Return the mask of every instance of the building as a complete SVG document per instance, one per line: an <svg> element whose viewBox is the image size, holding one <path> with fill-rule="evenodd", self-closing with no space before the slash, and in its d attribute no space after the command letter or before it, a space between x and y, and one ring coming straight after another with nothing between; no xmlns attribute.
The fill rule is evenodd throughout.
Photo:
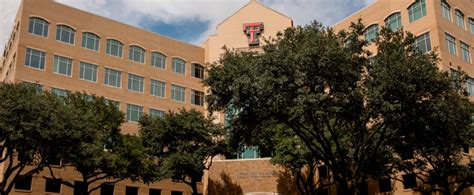
<svg viewBox="0 0 474 195"><path fill-rule="evenodd" d="M217 26L217 33L209 37L202 47L189 44L89 13L49 0L23 0L20 5L9 40L6 45L1 62L0 80L4 82L36 84L44 90L48 90L60 96L65 96L69 92L79 91L102 96L114 103L125 113L127 122L122 126L123 133L135 134L138 130L137 122L142 112L158 117L169 110L174 111L181 108L196 109L205 113L204 98L205 89L201 82L204 75L203 65L216 61L223 52L222 47L250 50L258 50L262 37L275 36L277 32L292 26L292 19L274 11L253 0ZM167 195L190 194L190 188L185 184L169 181L164 181L149 185L124 181L116 184L113 190L116 194L160 194ZM49 174L45 172L32 178L30 184L20 189L13 189L12 194L35 194L54 193L47 187L50 183L42 177ZM66 179L72 181L80 176L69 167L57 171ZM74 189L62 185L59 189L59 194L74 194ZM205 191L208 179L206 175L204 179L198 186L201 192ZM265 159L266 167L273 169ZM223 117L219 116L218 120L223 121ZM93 194L100 194L100 189Z"/></svg>
<svg viewBox="0 0 474 195"><path fill-rule="evenodd" d="M45 90L49 90L58 95L65 95L67 91L83 91L104 97L116 103L122 112L126 113L127 122L122 127L124 133L137 133L137 121L141 113L158 116L169 110L176 110L180 108L193 108L206 113L203 98L205 90L201 83L204 73L202 67L219 59L223 52L222 46L243 51L253 50L258 51L263 37L275 36L277 32L293 26L291 18L268 8L254 0L252 0L217 26L216 34L212 35L200 46L195 46L124 24L48 0L22 0L10 38L6 45L1 62L0 80L4 82L27 83L37 83ZM374 0L376 1L333 26L337 30L347 29L352 22L362 18L367 27L365 37L370 42L382 25L396 30L402 27L417 36L417 46L423 51L437 50L441 58L440 69L456 73L458 66L470 76L467 83L468 94L474 98L474 69L472 55L474 43L474 1L467 0ZM246 194L291 194L295 191L288 182L289 177L284 170L271 164L268 158L260 158L257 151L249 149L237 159L217 160L199 185L199 191L205 194L208 190L218 194L222 192L215 189L226 185L226 190L240 190ZM160 194L167 195L190 194L190 188L184 184L170 181L164 181L148 185L125 181L117 183L113 189L115 194ZM48 193L45 188L49 183L41 176L34 176L28 189L14 189L12 194L43 194ZM414 194L410 189L405 189L402 182L392 181L390 191L394 194ZM78 176L70 167L59 171L73 182ZM370 194L383 194L376 183L370 184ZM62 185L59 190L59 194L73 194L74 189ZM225 118L220 114L216 120L223 123ZM472 149L465 156L474 153ZM99 189L93 194L101 194Z"/></svg>

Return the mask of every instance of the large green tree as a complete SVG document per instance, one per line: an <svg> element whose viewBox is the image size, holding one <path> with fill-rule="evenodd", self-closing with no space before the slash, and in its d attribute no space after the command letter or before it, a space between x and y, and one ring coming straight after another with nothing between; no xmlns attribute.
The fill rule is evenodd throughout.
<svg viewBox="0 0 474 195"><path fill-rule="evenodd" d="M464 189L473 185L473 172L467 159L462 157L463 146L473 145L474 132L471 126L471 114L474 110L468 99L460 95L453 80L449 78L447 72L441 73L437 67L439 61L435 53L424 54L419 51L414 44L414 37L401 31L392 32L384 28L380 33L380 38L377 42L378 52L374 59L369 76L367 87L367 109L374 113L373 118L378 117L384 119L374 124L391 130L394 134L389 145L399 157L393 163L397 165L398 170L416 176L419 186L413 189L424 192L441 192L445 194L458 194Z"/></svg>
<svg viewBox="0 0 474 195"><path fill-rule="evenodd" d="M57 146L63 144L55 139L65 136L64 131L65 127L63 123L65 114L62 103L52 94L40 92L35 88L37 87L24 84L8 84L2 83L0 86L0 150L1 156L0 163L4 163L3 176L3 182L0 183L0 194L8 194L13 188L15 183L26 177L30 176L43 170L50 162L54 157Z"/></svg>
<svg viewBox="0 0 474 195"><path fill-rule="evenodd" d="M171 179L183 182L191 187L193 195L198 195L197 184L202 178L206 169L207 171L212 164L213 157L223 152L224 145L223 130L220 125L214 124L212 120L207 118L201 113L195 110L187 111L183 109L178 112L171 112L162 117L151 117L145 116L140 119L140 136L145 138L144 143L152 155L156 157L157 161L156 165L159 169L159 173L156 179L171 178Z"/></svg>
<svg viewBox="0 0 474 195"><path fill-rule="evenodd" d="M368 43L362 39L364 27L360 22L352 25L350 30L337 33L316 23L303 27L289 28L274 40L270 40L263 48L263 53L252 53L227 51L218 64L211 65L205 84L211 88L208 98L210 110L223 112L230 109L239 111L232 121L231 134L246 142L260 136L269 123L275 123L291 130L309 150L312 157L328 166L340 194L359 194L369 178L375 179L389 177L399 170L398 156L406 154L422 136L416 136L416 139L408 139L414 133L435 136L452 136L464 140L470 140L459 132L470 130L464 125L468 123L468 102L454 93L447 75L438 71L435 54L422 54L414 48L414 37L401 32L394 32L384 29L375 44L379 48L375 60L371 53L364 49ZM442 115L434 116L424 112L417 112L422 109L447 113L452 106L459 106L462 111L457 112L458 125L454 120L444 120ZM450 94L439 97L435 94ZM452 132L442 134L441 130ZM429 120L429 126L434 128L426 128Z"/></svg>
<svg viewBox="0 0 474 195"><path fill-rule="evenodd" d="M120 127L124 121L124 116L113 103L106 100L102 97L98 97L80 93L72 93L63 99L68 115L68 120L63 122L66 124L66 131L70 132L71 136L60 139L68 144L64 144L57 148L57 158L62 159L62 166L71 166L82 175L82 182L79 186L75 186L80 190L82 194L88 194L98 189L103 185L110 184L126 179L138 180L147 170L146 168L147 156L142 149L140 138L128 135L122 135L120 132ZM58 177L50 167L51 176L56 179L61 179L62 183L73 188L75 184ZM90 187L91 183L96 183L101 184Z"/></svg>

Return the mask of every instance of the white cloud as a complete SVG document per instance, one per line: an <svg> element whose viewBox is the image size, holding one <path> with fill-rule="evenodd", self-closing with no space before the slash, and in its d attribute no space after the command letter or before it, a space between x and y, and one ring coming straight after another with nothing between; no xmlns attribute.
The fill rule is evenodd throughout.
<svg viewBox="0 0 474 195"><path fill-rule="evenodd" d="M208 35L214 32L216 25L244 5L250 0L55 0L61 3L97 14L136 26L140 26L142 20L169 23L179 22L185 20L197 20L209 23L209 28L191 43L198 44L206 39ZM259 0L264 4L280 12L293 18L295 24L300 25L306 24L316 19L326 25L330 25L348 15L354 11L354 7L362 7L374 0ZM0 23L2 27L0 30L0 50L2 50L5 42L7 41L19 2L19 0L0 0Z"/></svg>

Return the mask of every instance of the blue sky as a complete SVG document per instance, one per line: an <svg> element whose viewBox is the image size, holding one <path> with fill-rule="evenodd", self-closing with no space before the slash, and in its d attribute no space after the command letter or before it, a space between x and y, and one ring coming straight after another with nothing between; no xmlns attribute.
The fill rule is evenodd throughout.
<svg viewBox="0 0 474 195"><path fill-rule="evenodd" d="M66 5L90 12L125 23L193 44L199 45L206 39L208 35L213 34L217 24L250 1L251 0L55 0ZM296 25L304 25L316 20L322 23L328 27L369 4L374 0L258 0L263 4L284 14L291 17ZM3 52L3 47L9 36L15 15L17 11L20 0L0 0L0 38L0 52Z"/></svg>

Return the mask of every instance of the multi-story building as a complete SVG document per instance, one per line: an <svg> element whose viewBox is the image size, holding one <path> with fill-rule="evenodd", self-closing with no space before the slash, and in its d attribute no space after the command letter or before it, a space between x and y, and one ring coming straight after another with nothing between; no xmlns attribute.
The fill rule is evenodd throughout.
<svg viewBox="0 0 474 195"><path fill-rule="evenodd" d="M175 111L181 108L191 109L193 108L205 113L204 98L205 89L201 81L204 75L204 66L217 60L223 53L222 46L246 50L258 49L263 37L275 36L277 32L292 26L292 19L272 10L253 0L217 26L217 33L211 36L202 46L196 46L80 10L49 0L23 0L20 5L9 40L2 55L0 77L1 82L24 83L31 83L60 96L65 96L69 92L79 91L102 96L114 103L126 116L126 122L122 127L123 133L135 134L138 130L137 121L143 113L155 116L159 116L170 110ZM185 184L167 180L149 185L127 181L117 183L115 187L97 190L94 194L159 194L167 195L190 194L191 189ZM42 178L49 174L45 172L31 178L26 185L18 185L11 194L43 194L47 193L74 194L75 189L62 185L53 189L50 180ZM72 167L56 170L66 180L75 181L79 176ZM209 179L207 174L198 187L201 192L206 191ZM264 164L273 169L265 159ZM221 114L217 120L224 121ZM273 185L274 181L270 181L268 185Z"/></svg>
<svg viewBox="0 0 474 195"><path fill-rule="evenodd" d="M253 0L219 24L216 28L216 34L212 35L200 46L192 45L57 3L50 0L23 0L18 11L11 35L0 61L0 80L4 82L27 83L34 83L58 95L66 95L68 91L82 91L102 96L114 102L126 116L127 122L122 126L123 133L137 133L137 120L142 113L158 116L169 110L174 111L181 108L193 108L206 113L203 97L206 90L201 82L204 75L203 68L206 64L214 62L223 54L222 46L243 51L258 50L263 36L267 38L293 25L291 18L268 8ZM371 42L381 27L385 26L395 30L401 28L411 32L417 37L416 44L422 51L437 51L441 59L440 70L452 71L455 76L459 67L469 75L467 89L470 96L474 96L474 70L472 55L474 43L474 2L470 0L377 0L332 27L337 30L347 29L352 22L362 18L367 28L364 37ZM205 193L210 192L219 193L228 190L248 194L292 194L293 189L284 170L271 164L268 158L259 158L258 151L249 149L235 159L227 160L216 160L199 185L200 192ZM190 194L190 188L184 184L167 180L148 185L126 181L117 183L112 189L99 189L93 194L160 194L167 195ZM74 188L62 186L52 192L48 182L43 176L47 176L46 172L32 178L29 186L22 185L22 189L14 189L12 194L74 194ZM385 194L385 190L395 194L414 194L410 189L405 189L401 181L390 181L388 186L381 188L379 183L375 182L370 183L369 194ZM73 181L79 177L72 167L59 170L66 179ZM224 122L224 115L217 115L218 122ZM373 44L368 47L376 52ZM326 190L330 193L334 190Z"/></svg>

